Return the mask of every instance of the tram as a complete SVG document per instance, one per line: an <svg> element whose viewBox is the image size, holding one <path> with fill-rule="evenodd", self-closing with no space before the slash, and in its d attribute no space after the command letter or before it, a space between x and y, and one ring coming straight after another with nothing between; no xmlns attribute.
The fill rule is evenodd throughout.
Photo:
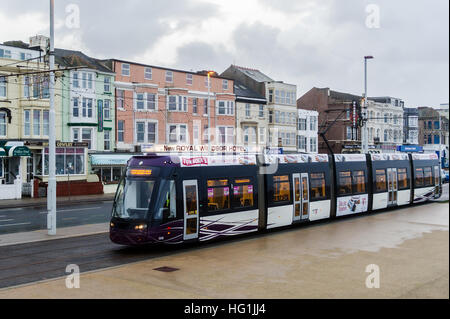
<svg viewBox="0 0 450 319"><path fill-rule="evenodd" d="M132 156L127 165L127 169L119 184L115 195L110 226L110 239L117 244L133 246L147 244L179 244L187 242L201 242L321 220L337 218L350 215L368 213L378 210L413 204L439 198L442 191L439 161L436 154L342 154L336 155L314 154L208 156L172 156L156 155Z"/></svg>

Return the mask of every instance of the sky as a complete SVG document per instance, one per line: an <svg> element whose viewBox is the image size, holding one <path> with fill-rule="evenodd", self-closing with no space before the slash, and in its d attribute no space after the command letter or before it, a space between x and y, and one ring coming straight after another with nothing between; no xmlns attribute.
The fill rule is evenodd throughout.
<svg viewBox="0 0 450 319"><path fill-rule="evenodd" d="M297 97L301 96L314 87L327 87L337 91L359 94L364 93L364 56L371 55L375 58L368 61L368 96L390 96L404 99L406 107L435 106L449 101L449 0L378 0L149 0L55 0L55 47L78 50L97 58L116 58L153 65L190 71L211 70L221 73L232 64L258 69L275 80L297 85ZM38 34L49 35L49 0L0 0L0 43L10 40L28 41L29 37Z"/></svg>

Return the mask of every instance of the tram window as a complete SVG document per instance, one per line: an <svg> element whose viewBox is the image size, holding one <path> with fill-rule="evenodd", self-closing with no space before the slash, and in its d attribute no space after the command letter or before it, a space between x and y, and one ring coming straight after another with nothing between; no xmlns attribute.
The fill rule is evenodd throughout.
<svg viewBox="0 0 450 319"><path fill-rule="evenodd" d="M315 173L310 175L311 195L311 199L316 199L325 198L326 196L326 186L325 177L324 173Z"/></svg>
<svg viewBox="0 0 450 319"><path fill-rule="evenodd" d="M187 214L190 215L197 215L198 211L197 212L198 207L197 202L197 187L195 186L187 186L185 187L186 199L186 206Z"/></svg>
<svg viewBox="0 0 450 319"><path fill-rule="evenodd" d="M359 194L364 193L366 192L365 187L365 175L364 171L353 171L352 174L353 194Z"/></svg>
<svg viewBox="0 0 450 319"><path fill-rule="evenodd" d="M386 170L382 169L383 170L376 170L376 191L381 192L386 192L387 190L387 185Z"/></svg>
<svg viewBox="0 0 450 319"><path fill-rule="evenodd" d="M424 186L433 186L433 182L432 169L431 167L425 167L424 170Z"/></svg>
<svg viewBox="0 0 450 319"><path fill-rule="evenodd" d="M408 182L407 169L405 168L399 168L398 171L398 180L399 190L408 189Z"/></svg>
<svg viewBox="0 0 450 319"><path fill-rule="evenodd" d="M208 180L207 185L208 183L208 211L215 211L226 210L230 208L230 188L228 179L222 179L218 180Z"/></svg>
<svg viewBox="0 0 450 319"><path fill-rule="evenodd" d="M351 172L349 171L342 171L344 172L339 172L339 195L343 195L352 194L352 183Z"/></svg>
<svg viewBox="0 0 450 319"><path fill-rule="evenodd" d="M251 183L251 179L235 179L233 187L233 197L232 208L239 208L252 207L254 204L254 188Z"/></svg>
<svg viewBox="0 0 450 319"><path fill-rule="evenodd" d="M439 171L440 172L439 166L435 166L434 168L435 176L435 184L436 186L439 185L440 181Z"/></svg>
<svg viewBox="0 0 450 319"><path fill-rule="evenodd" d="M175 181L171 180L169 182L169 187L165 197L165 201L163 207L164 210L168 210L168 216L165 217L169 220L176 218L176 192Z"/></svg>
<svg viewBox="0 0 450 319"><path fill-rule="evenodd" d="M417 168L416 170L415 185L416 187L420 187L424 186L424 172L423 168Z"/></svg>
<svg viewBox="0 0 450 319"><path fill-rule="evenodd" d="M276 202L286 202L291 200L291 195L290 188L289 177L290 176L287 175L283 176L275 176L273 177L274 187L273 185L274 189L273 201Z"/></svg>

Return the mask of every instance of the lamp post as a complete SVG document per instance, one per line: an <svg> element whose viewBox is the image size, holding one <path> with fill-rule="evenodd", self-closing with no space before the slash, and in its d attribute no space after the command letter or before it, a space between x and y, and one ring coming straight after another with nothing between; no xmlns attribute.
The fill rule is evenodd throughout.
<svg viewBox="0 0 450 319"><path fill-rule="evenodd" d="M368 151L368 142L369 138L368 137L367 116L367 64L367 60L375 58L372 56L365 56L364 59L364 82L365 88L364 99L364 103L362 115L362 119L363 123L361 133L362 153L367 155Z"/></svg>

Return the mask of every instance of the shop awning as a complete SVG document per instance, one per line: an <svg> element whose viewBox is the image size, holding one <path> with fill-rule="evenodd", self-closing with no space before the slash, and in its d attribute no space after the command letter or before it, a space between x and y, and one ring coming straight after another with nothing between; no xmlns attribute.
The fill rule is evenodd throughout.
<svg viewBox="0 0 450 319"><path fill-rule="evenodd" d="M2 147L0 147L0 157L4 157L8 155L7 154L6 150Z"/></svg>
<svg viewBox="0 0 450 319"><path fill-rule="evenodd" d="M27 157L32 156L30 149L26 146L5 146L2 148L5 152L5 155L3 156L14 157ZM0 157L2 153L1 149L0 148Z"/></svg>
<svg viewBox="0 0 450 319"><path fill-rule="evenodd" d="M126 166L128 161L133 155L123 154L92 154L90 155L89 155L91 159L91 165L94 166Z"/></svg>

